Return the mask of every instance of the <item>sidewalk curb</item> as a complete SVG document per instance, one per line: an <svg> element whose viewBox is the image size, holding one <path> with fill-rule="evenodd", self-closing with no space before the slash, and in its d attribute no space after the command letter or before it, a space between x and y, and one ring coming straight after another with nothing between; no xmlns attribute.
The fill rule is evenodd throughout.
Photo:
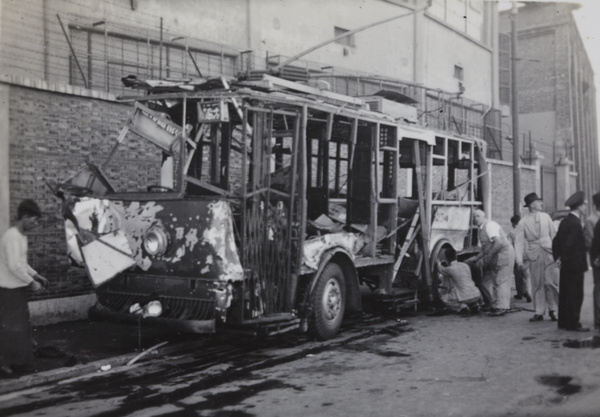
<svg viewBox="0 0 600 417"><path fill-rule="evenodd" d="M107 373L120 367L126 366L129 361L141 353L131 353L107 358L88 363L71 367L64 367L38 373L25 375L16 379L4 379L0 380L0 395L8 394L14 392L35 387L40 385L64 380L88 374L99 373ZM195 348L204 343L206 341L200 340L199 341L185 342L169 346L167 345L157 349L135 363L145 362L150 358L154 358ZM101 367L105 365L110 365L112 370L106 371L101 371Z"/></svg>

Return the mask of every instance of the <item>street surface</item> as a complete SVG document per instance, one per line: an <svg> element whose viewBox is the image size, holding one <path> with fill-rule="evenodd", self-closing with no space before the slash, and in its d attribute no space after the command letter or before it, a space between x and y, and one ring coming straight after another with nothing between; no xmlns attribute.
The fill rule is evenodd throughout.
<svg viewBox="0 0 600 417"><path fill-rule="evenodd" d="M435 317L420 312L417 316L384 317L368 314L347 320L338 338L325 342L317 342L301 334L285 334L263 340L253 340L237 337L206 337L199 348L148 360L50 384L0 395L0 416L287 416L531 416L600 416L600 349L566 347L565 342L600 336L600 332L579 333L560 331L548 320L530 324L531 311L523 310L500 317L444 315ZM586 275L586 295L582 317L583 326L593 326L591 311L592 277L589 271ZM532 304L517 302L514 307L531 310Z"/></svg>

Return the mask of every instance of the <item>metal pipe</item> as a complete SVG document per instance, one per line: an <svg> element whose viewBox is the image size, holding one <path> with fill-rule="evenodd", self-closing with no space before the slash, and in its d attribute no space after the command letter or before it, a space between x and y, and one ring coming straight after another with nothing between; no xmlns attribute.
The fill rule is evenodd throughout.
<svg viewBox="0 0 600 417"><path fill-rule="evenodd" d="M88 83L81 66L77 57L74 49L70 40L63 24L59 15L58 13L57 15L56 15L64 35L71 51L73 57L75 61L80 73L84 83L84 84L87 90L88 87Z"/></svg>
<svg viewBox="0 0 600 417"><path fill-rule="evenodd" d="M162 58L163 38L163 19L161 16L160 21L160 35L159 54L159 80L162 79Z"/></svg>
<svg viewBox="0 0 600 417"><path fill-rule="evenodd" d="M520 215L520 164L519 127L518 120L519 114L518 110L517 71L517 21L518 7L515 1L512 6L511 15L511 82L512 116L513 155L513 215Z"/></svg>
<svg viewBox="0 0 600 417"><path fill-rule="evenodd" d="M43 21L44 55L44 80L49 81L49 52L48 15L48 6L47 4L48 0L43 0Z"/></svg>
<svg viewBox="0 0 600 417"><path fill-rule="evenodd" d="M192 52L188 49L187 51L189 56L191 59L194 66L200 77L204 77L203 76L198 66L196 61L193 56ZM186 61L186 66L187 64L187 59ZM187 69L186 70L187 72Z"/></svg>

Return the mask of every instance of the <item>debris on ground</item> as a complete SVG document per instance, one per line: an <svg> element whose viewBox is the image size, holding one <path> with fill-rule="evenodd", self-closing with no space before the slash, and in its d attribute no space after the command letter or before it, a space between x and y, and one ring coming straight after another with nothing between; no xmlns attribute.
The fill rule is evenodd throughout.
<svg viewBox="0 0 600 417"><path fill-rule="evenodd" d="M580 340L576 340L570 339L563 343L563 346L571 348L600 348L600 336L594 336L592 337Z"/></svg>
<svg viewBox="0 0 600 417"><path fill-rule="evenodd" d="M128 362L127 365L129 366L133 364L141 358L163 346L163 345L167 345L168 341L165 341L151 347L143 352L139 354Z"/></svg>

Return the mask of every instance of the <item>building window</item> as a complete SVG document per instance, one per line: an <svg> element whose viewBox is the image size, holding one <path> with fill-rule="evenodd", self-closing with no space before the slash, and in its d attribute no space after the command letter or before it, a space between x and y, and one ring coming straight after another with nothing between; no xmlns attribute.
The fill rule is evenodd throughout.
<svg viewBox="0 0 600 417"><path fill-rule="evenodd" d="M489 40L487 35L488 27L485 23L488 19L490 11L490 5L480 0L432 0L431 5L426 11L428 15L448 25L457 31L466 35L482 43L487 44Z"/></svg>
<svg viewBox="0 0 600 417"><path fill-rule="evenodd" d="M455 78L462 81L463 79L464 81L464 71L463 67L459 66L460 65L455 65L454 68L454 78Z"/></svg>
<svg viewBox="0 0 600 417"><path fill-rule="evenodd" d="M148 32L138 37L133 28L129 34L112 31L107 34L101 29L76 25L69 25L71 44L77 56L88 57L77 62L69 58L67 68L70 85L83 86L87 83L88 88L107 91L117 94L123 94L127 92L121 80L124 76L132 75L140 79L153 79L164 78L183 79L200 75L209 76L222 74L232 76L238 71L239 54L227 49L226 53L209 49L208 45L202 41L192 38L169 41L161 41L157 33Z"/></svg>
<svg viewBox="0 0 600 417"><path fill-rule="evenodd" d="M339 44L349 47L355 47L355 38L353 33L352 35L346 36L336 40L336 43ZM351 31L349 30L337 27L334 27L334 36L337 37L347 33Z"/></svg>

